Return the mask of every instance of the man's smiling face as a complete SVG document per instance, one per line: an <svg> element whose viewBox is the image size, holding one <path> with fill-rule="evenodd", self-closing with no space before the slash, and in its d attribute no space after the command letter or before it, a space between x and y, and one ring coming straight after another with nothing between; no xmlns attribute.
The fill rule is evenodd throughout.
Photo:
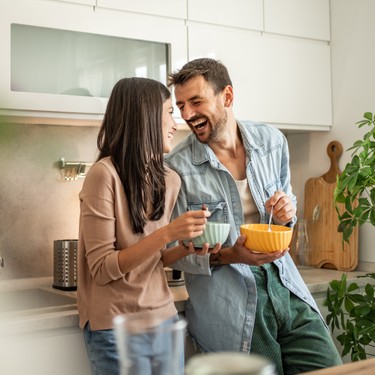
<svg viewBox="0 0 375 375"><path fill-rule="evenodd" d="M185 84L175 86L176 105L180 110L182 117L194 133L200 142L204 143L208 143L216 140L225 126L227 119L227 115L225 105L225 95L224 91L216 94L210 84L201 76L197 76L188 80Z"/></svg>

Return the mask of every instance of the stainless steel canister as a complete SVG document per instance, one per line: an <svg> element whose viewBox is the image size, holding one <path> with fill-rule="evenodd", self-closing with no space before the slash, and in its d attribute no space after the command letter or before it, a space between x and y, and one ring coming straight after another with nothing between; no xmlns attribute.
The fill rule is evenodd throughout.
<svg viewBox="0 0 375 375"><path fill-rule="evenodd" d="M77 250L78 240L74 239L65 239L61 240L54 240L54 276L53 287L57 289L63 290L67 290L71 291L77 289Z"/></svg>

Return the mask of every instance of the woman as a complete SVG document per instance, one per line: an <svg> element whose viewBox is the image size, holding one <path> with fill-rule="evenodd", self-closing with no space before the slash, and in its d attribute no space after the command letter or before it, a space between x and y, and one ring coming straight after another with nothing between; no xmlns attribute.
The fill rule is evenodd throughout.
<svg viewBox="0 0 375 375"><path fill-rule="evenodd" d="M163 153L170 151L176 124L172 116L173 110L170 93L165 86L154 80L143 78L124 78L114 85L97 141L100 156L87 175L80 196L81 207L78 253L78 310L93 374L119 374L118 357L113 329L113 319L116 315L147 311L151 316L165 321L178 319L177 313L164 271L164 267L195 251L191 244L186 248L180 241L178 246L166 249L168 243L201 235L210 214L207 210L190 211L170 222L171 213L180 189L180 179L176 173L164 166ZM205 247L198 253L204 255L209 250Z"/></svg>

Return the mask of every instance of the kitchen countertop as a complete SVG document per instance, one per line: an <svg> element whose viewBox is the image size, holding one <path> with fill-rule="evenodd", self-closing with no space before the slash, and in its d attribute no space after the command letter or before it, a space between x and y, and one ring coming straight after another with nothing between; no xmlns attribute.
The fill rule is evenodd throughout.
<svg viewBox="0 0 375 375"><path fill-rule="evenodd" d="M0 337L10 334L21 333L28 333L47 330L74 327L78 328L79 319L76 305L72 305L58 311L47 311L50 309L41 310L40 313L31 312L31 310L29 315L27 310L21 315L1 319L0 315ZM32 289L41 289L60 294L72 296L76 298L77 291L64 291L56 289L52 287L53 281L53 277L44 277L42 278L37 278L15 279L0 281L0 291L14 291ZM171 288L173 293L176 307L179 312L183 312L185 302L188 296L185 286L176 286Z"/></svg>
<svg viewBox="0 0 375 375"><path fill-rule="evenodd" d="M358 276L362 276L367 274L369 272L359 271L355 271L347 272L335 270L334 269L316 268L304 266L299 266L298 269L303 278L311 293L317 293L322 292L326 293L328 286L329 282L333 280L340 280L343 273L347 273L347 281L355 279L359 286L365 285L370 280L375 284L375 280L368 278L357 278Z"/></svg>
<svg viewBox="0 0 375 375"><path fill-rule="evenodd" d="M0 321L0 329L1 334L19 332L32 332L71 327L76 327L78 330L78 312L75 304L65 311L43 312L36 314L25 315L4 321ZM307 267L301 267L299 270L311 293L326 293L330 281L334 279L339 280L344 272L330 269L322 269ZM53 290L54 292L72 296L76 296L76 292L56 290L52 287L53 277L45 277L41 278L33 278L9 280L0 281L0 291L38 288L42 288L48 290ZM179 312L183 312L185 302L188 297L185 286L170 287L174 295L176 306ZM348 280L353 279L360 275L365 275L367 272L354 271L356 272L346 272ZM355 281L360 285L364 285L370 280L367 278L360 278ZM369 279L373 282L375 280Z"/></svg>
<svg viewBox="0 0 375 375"><path fill-rule="evenodd" d="M367 360L358 361L328 368L305 373L305 375L373 375L375 372L375 358L365 359Z"/></svg>
<svg viewBox="0 0 375 375"><path fill-rule="evenodd" d="M76 305L72 305L63 310L51 311L51 309L47 309L41 310L36 313L26 310L21 314L16 314L12 317L0 317L0 337L5 336L9 334L45 331L51 329L58 329L63 328L78 327L78 313ZM52 287L53 279L52 277L45 277L41 278L36 278L14 279L0 281L0 292L5 291L13 291L33 289L42 289L56 293L72 296L76 298L76 292L70 292L58 290Z"/></svg>

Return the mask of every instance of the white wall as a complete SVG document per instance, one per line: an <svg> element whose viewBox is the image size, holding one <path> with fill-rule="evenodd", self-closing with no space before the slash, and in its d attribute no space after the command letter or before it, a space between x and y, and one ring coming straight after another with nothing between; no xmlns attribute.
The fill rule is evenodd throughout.
<svg viewBox="0 0 375 375"><path fill-rule="evenodd" d="M291 152L291 165L293 176L293 187L299 199L299 209L303 209L304 184L308 178L320 176L329 170L330 162L326 152L327 144L334 139L340 141L345 151L368 130L364 129L358 129L355 123L361 119L365 111L375 112L375 71L374 67L375 53L374 43L375 33L375 0L331 0L331 48L333 104L333 127L332 131L325 133L295 134L288 136ZM375 253L374 249L375 237L375 231L373 227L367 224L360 228L359 243L359 262L375 262ZM350 152L344 151L340 163L340 170L344 168L350 157Z"/></svg>
<svg viewBox="0 0 375 375"><path fill-rule="evenodd" d="M53 275L53 250L54 240L74 238L78 237L79 203L78 194L82 187L83 179L79 179L75 181L65 181L58 163L61 157L65 157L65 161L77 161L94 162L96 157L96 138L99 127L86 127L10 124L0 122L0 255L5 259L5 267L0 270L0 280L34 277L44 277Z"/></svg>

